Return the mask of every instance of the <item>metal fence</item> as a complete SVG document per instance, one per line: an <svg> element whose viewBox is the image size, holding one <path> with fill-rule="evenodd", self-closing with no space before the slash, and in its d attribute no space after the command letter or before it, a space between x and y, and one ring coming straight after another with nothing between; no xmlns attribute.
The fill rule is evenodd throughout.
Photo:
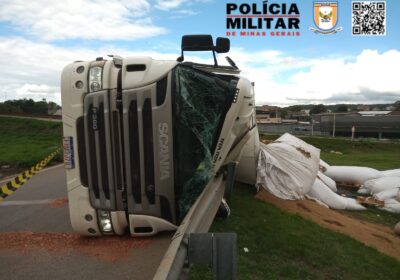
<svg viewBox="0 0 400 280"><path fill-rule="evenodd" d="M318 123L314 126L314 130L322 131L331 135L335 132L336 135L351 135L353 125L355 129L355 137L364 136L369 136L381 138L383 137L394 138L400 138L400 115L371 116L359 116L355 115L350 116L336 115L331 115L327 115L313 116L313 119Z"/></svg>

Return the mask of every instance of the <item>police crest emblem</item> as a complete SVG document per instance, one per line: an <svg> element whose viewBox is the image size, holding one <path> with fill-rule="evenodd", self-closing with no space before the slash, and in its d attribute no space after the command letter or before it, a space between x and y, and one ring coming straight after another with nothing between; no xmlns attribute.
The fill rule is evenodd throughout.
<svg viewBox="0 0 400 280"><path fill-rule="evenodd" d="M310 30L315 33L324 34L331 34L336 33L342 30L342 27L335 28L337 24L338 20L338 1L317 1L313 3L313 8L314 12L313 15L314 19L314 23L317 28L310 27Z"/></svg>

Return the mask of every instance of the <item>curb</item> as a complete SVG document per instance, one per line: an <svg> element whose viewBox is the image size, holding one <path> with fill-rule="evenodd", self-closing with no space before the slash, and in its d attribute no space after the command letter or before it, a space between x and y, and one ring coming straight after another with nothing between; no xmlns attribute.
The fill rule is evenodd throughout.
<svg viewBox="0 0 400 280"><path fill-rule="evenodd" d="M61 148L58 148L58 149L45 158L30 169L23 172L14 178L9 181L8 183L1 185L0 190L0 201L3 201L6 197L10 195L17 190L26 182L31 178L39 171L45 167L54 157L56 155L61 151Z"/></svg>

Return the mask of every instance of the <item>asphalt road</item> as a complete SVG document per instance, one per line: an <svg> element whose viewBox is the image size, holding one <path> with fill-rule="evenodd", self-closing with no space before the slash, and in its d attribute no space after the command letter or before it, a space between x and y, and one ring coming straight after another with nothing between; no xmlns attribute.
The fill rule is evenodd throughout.
<svg viewBox="0 0 400 280"><path fill-rule="evenodd" d="M65 177L63 166L58 166L38 173L18 190L0 203L0 279L97 279L152 279L155 272L169 244L172 233L165 233L152 238L143 239L136 241L129 237L105 238L84 238L76 236L72 231L69 218Z"/></svg>

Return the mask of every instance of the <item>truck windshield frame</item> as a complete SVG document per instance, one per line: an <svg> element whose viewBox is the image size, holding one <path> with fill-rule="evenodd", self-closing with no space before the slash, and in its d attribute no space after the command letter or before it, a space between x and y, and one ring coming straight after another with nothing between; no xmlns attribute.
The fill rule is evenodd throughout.
<svg viewBox="0 0 400 280"><path fill-rule="evenodd" d="M177 211L179 220L183 218L214 174L213 167L213 156L222 128L227 113L231 106L234 99L237 83L239 78L234 76L220 75L214 74L196 69L187 65L180 64L173 71L172 93L173 99L174 146L175 184L175 192L177 199Z"/></svg>

